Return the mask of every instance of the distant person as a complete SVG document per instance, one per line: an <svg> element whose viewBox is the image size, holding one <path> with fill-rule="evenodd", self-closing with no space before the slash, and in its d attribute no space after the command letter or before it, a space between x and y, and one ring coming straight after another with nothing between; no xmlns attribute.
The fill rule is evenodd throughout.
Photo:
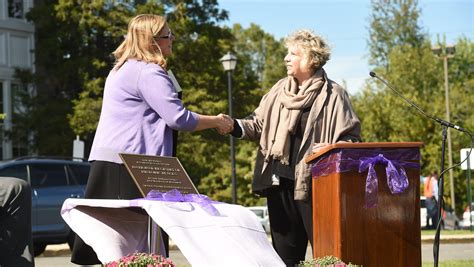
<svg viewBox="0 0 474 267"><path fill-rule="evenodd" d="M85 198L106 199L132 199L142 197L137 187L122 162L119 153L125 153L162 156L172 156L173 140L173 130L186 131L197 131L212 128L216 128L219 132L230 131L233 127L233 122L226 120L222 114L215 116L201 115L190 111L184 107L166 70L167 65L166 58L172 54L172 48L175 36L163 16L149 14L143 14L135 17L130 21L125 39L113 53L116 60L115 65L108 75L105 85L101 114L90 154L91 168L85 194ZM76 238L73 248L71 262L78 264L90 265L101 264L91 247L85 244L80 238Z"/></svg>
<svg viewBox="0 0 474 267"><path fill-rule="evenodd" d="M262 99L259 105L251 115L246 118L235 121L232 135L258 141L259 145L252 187L254 192L267 198L272 240L274 248L287 266L294 266L305 259L308 241L313 245L311 185L311 165L305 163L304 159L326 145L343 141L360 141L360 122L352 107L348 94L340 85L329 79L323 67L330 56L330 48L324 39L308 30L298 30L284 40L288 51L284 59L288 76L278 81Z"/></svg>
<svg viewBox="0 0 474 267"><path fill-rule="evenodd" d="M32 239L31 210L32 201L31 188L27 182L21 179L6 177L0 177L0 267L30 267L34 266L33 246Z"/></svg>
<svg viewBox="0 0 474 267"><path fill-rule="evenodd" d="M425 201L427 210L426 227L428 229L436 229L438 222L438 209L437 204L438 206L438 175L436 171L433 171L430 175L425 178L424 183L424 188L423 193L426 199Z"/></svg>

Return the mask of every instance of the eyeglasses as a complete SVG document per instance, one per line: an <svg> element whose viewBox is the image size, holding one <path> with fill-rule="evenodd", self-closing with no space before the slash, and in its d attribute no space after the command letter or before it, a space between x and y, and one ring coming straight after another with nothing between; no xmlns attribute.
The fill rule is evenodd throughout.
<svg viewBox="0 0 474 267"><path fill-rule="evenodd" d="M175 35L171 32L173 31L169 30L168 34L163 36L159 36L156 38L163 39L171 39L175 37Z"/></svg>

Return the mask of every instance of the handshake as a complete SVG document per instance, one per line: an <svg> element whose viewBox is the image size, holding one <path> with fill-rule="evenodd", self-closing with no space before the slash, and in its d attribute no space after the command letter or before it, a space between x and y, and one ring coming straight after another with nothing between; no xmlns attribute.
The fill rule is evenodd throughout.
<svg viewBox="0 0 474 267"><path fill-rule="evenodd" d="M229 115L223 114L222 113L216 116L215 127L217 130L219 134L223 135L228 134L233 131L234 127L234 121Z"/></svg>

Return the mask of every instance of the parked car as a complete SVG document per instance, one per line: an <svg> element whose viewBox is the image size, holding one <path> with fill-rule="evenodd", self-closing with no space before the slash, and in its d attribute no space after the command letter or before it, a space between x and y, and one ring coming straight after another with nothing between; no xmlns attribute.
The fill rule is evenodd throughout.
<svg viewBox="0 0 474 267"><path fill-rule="evenodd" d="M75 161L50 158L28 157L13 160L0 162L0 177L16 177L28 181L32 188L32 231L35 256L41 254L45 249L47 244L57 244L67 242L72 249L74 235L71 230L61 217L60 212L64 200L68 198L83 198L90 168L90 164L85 161Z"/></svg>
<svg viewBox="0 0 474 267"><path fill-rule="evenodd" d="M269 219L268 210L267 206L253 206L247 208L254 212L260 221L262 225L265 232L269 233L270 231L270 226Z"/></svg>
<svg viewBox="0 0 474 267"><path fill-rule="evenodd" d="M461 224L459 219L451 208L445 205L444 209L442 209L443 219L441 223L442 230L443 229L447 229L454 230L459 229ZM421 198L420 196L420 224L422 229L425 229L427 226L427 217L428 215L426 205L426 197L422 196Z"/></svg>
<svg viewBox="0 0 474 267"><path fill-rule="evenodd" d="M470 211L469 213L469 206L466 206L466 207L463 214L462 220L460 224L461 228L466 229L470 229L471 223L471 219L474 225L474 202L472 202ZM470 212L470 216L469 215Z"/></svg>
<svg viewBox="0 0 474 267"><path fill-rule="evenodd" d="M443 216L443 220L441 225L442 229L455 230L460 229L460 221L459 219L454 212L451 207L445 205L444 209L442 211Z"/></svg>
<svg viewBox="0 0 474 267"><path fill-rule="evenodd" d="M427 217L428 215L426 205L426 197L422 196L421 198L420 196L420 224L422 229L427 227Z"/></svg>

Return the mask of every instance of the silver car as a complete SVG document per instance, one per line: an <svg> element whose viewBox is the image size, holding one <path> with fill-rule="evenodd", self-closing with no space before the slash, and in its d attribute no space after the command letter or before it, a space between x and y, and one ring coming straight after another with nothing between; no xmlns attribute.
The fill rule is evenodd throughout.
<svg viewBox="0 0 474 267"><path fill-rule="evenodd" d="M452 209L452 208L445 205L445 209L442 210L443 219L442 222L442 229L455 230L460 229L460 221Z"/></svg>

